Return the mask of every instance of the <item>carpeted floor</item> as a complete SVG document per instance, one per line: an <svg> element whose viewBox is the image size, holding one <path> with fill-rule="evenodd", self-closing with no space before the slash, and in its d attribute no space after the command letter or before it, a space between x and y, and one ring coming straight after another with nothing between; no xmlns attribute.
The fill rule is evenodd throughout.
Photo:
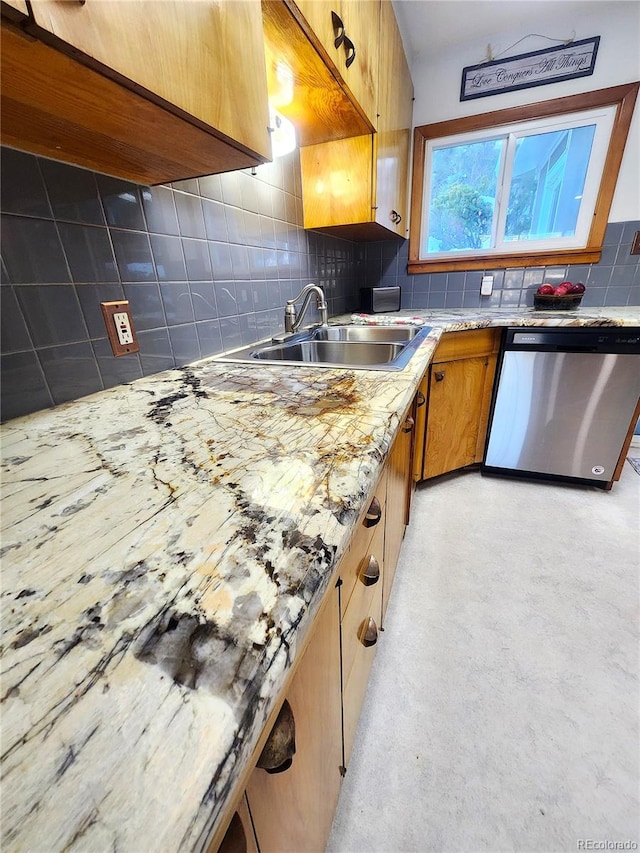
<svg viewBox="0 0 640 853"><path fill-rule="evenodd" d="M418 488L384 630L381 636L356 741L327 849L336 853L445 853L488 851L495 853L573 853L585 842L639 842L638 642L640 477L626 464L620 482L610 491L465 474Z"/></svg>

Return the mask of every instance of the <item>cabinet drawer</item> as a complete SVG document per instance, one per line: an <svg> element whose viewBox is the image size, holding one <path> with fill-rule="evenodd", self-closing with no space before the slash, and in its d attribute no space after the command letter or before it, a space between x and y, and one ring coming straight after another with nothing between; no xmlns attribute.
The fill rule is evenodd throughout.
<svg viewBox="0 0 640 853"><path fill-rule="evenodd" d="M345 764L348 765L362 705L376 650L376 644L364 645L357 637L357 631L363 621L370 615L379 627L382 602L382 583L369 588L373 592L367 602L360 602L360 606L368 605L362 612L359 607L349 607L343 623L343 660L351 659L350 672L345 668L343 675L343 727ZM356 593L353 597L352 604L356 604Z"/></svg>
<svg viewBox="0 0 640 853"><path fill-rule="evenodd" d="M434 354L433 363L455 360L492 354L498 350L500 335L500 329L479 329L475 330L456 332L450 332L443 335Z"/></svg>
<svg viewBox="0 0 640 853"><path fill-rule="evenodd" d="M378 593L383 584L384 528L377 527L368 549L362 554L358 564L358 571L354 573L354 587L347 606L343 609L342 626L342 653L343 683L346 683L359 656L360 649L365 649L360 636L363 621L372 616L377 627L381 623L381 599ZM371 556L377 561L380 573L377 580L367 581L363 574Z"/></svg>
<svg viewBox="0 0 640 853"><path fill-rule="evenodd" d="M342 612L344 614L357 582L364 558L369 555L373 537L377 531L384 531L385 521L386 481L386 470L379 481L366 509L361 516L352 537L349 549L343 557L340 573L343 582L341 594ZM383 557L382 550L380 548L379 561L381 567ZM375 522L375 516L379 511L379 521Z"/></svg>

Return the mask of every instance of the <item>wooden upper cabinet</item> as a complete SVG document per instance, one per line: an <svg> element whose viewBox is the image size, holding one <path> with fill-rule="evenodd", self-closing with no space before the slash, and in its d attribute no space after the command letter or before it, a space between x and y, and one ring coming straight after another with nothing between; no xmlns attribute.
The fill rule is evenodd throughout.
<svg viewBox="0 0 640 853"><path fill-rule="evenodd" d="M376 128L377 114L378 65L379 47L379 0L295 0L287 0L288 4L297 6L319 43L330 63L343 80L372 126Z"/></svg>
<svg viewBox="0 0 640 853"><path fill-rule="evenodd" d="M29 11L26 0L3 0L0 4L2 15L11 20L20 21L28 17Z"/></svg>
<svg viewBox="0 0 640 853"><path fill-rule="evenodd" d="M380 11L379 70L377 133L301 149L304 220L305 228L319 229L352 240L380 240L395 235L406 237L408 233L408 181L410 157L413 86L391 0L382 0Z"/></svg>
<svg viewBox="0 0 640 853"><path fill-rule="evenodd" d="M246 167L271 159L267 90L260 0L200 0L196 2L165 0L120 2L112 0L91 0L87 3L32 0L32 19L23 26L26 36L14 25L3 26L2 77L3 115L3 143L145 183L156 183Z"/></svg>
<svg viewBox="0 0 640 853"><path fill-rule="evenodd" d="M375 137L376 189L375 222L402 237L408 237L409 168L411 147L411 134L414 90L401 36L390 0L381 0L381 32L379 70L378 132Z"/></svg>

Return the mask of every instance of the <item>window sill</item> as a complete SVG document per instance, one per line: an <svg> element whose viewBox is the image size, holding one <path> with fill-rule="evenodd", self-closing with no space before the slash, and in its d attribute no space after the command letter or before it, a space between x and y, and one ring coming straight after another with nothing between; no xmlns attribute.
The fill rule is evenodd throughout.
<svg viewBox="0 0 640 853"><path fill-rule="evenodd" d="M473 257L430 260L413 258L409 258L406 271L411 274L476 270L491 270L511 268L553 266L560 266L570 264L589 264L599 262L601 255L601 249L580 248L572 250L565 250L553 252L525 254L521 253L495 255L497 254L474 255Z"/></svg>

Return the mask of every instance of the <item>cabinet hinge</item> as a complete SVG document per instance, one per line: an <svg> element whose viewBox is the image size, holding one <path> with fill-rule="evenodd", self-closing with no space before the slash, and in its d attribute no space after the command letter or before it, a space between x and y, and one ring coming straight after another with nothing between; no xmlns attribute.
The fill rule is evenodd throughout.
<svg viewBox="0 0 640 853"><path fill-rule="evenodd" d="M340 766L339 769L341 777L343 777L344 778L346 776L347 768L343 766Z"/></svg>

